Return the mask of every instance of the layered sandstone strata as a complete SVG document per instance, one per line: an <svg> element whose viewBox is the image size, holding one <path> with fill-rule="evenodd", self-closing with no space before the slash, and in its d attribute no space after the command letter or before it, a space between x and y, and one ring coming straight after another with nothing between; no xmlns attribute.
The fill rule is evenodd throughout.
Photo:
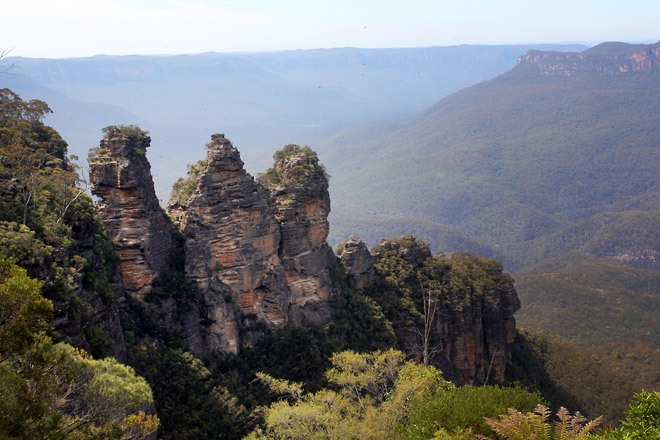
<svg viewBox="0 0 660 440"><path fill-rule="evenodd" d="M275 165L280 184L270 192L245 172L238 150L221 134L213 134L206 159L190 170L189 177L178 184L182 190L176 193L168 207L171 215L178 221L185 238L186 276L197 284L209 324L207 341L214 350L235 352L259 335L253 330L264 324L271 329L289 323L297 325L311 322L325 324L331 319L327 302L332 292L327 264L334 256L325 241L328 233L327 216L330 208L326 177L314 154L314 160L294 154L288 155Z"/></svg>
<svg viewBox="0 0 660 440"><path fill-rule="evenodd" d="M287 283L291 293L290 302L292 309L291 321L295 324L301 324L307 322L326 322L330 320L330 310L326 305L332 294L332 288L328 265L335 257L326 241L329 230L328 215L330 211L330 201L328 189L328 179L324 167L320 165L316 153L307 147L301 148L295 145L290 145L276 153L274 168L269 171L279 177L274 185L270 185L272 198L276 208L276 218L281 230L281 241L279 254L285 270ZM306 307L314 304L319 307Z"/></svg>
<svg viewBox="0 0 660 440"><path fill-rule="evenodd" d="M97 204L97 210L120 261L122 285L125 290L141 298L150 288L155 278L165 273L170 268L170 261L175 243L172 237L174 226L168 222L155 194L149 163L146 157L146 150L150 144L150 139L146 133L134 128L125 128L109 127L98 149L93 150L90 156L90 177L92 194L101 199Z"/></svg>

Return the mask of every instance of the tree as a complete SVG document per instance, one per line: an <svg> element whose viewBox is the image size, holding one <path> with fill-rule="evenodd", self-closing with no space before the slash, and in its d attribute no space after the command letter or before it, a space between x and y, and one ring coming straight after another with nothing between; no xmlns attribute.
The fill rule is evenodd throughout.
<svg viewBox="0 0 660 440"><path fill-rule="evenodd" d="M49 438L66 439L88 439L120 438L126 434L145 436L158 426L157 416L141 414L153 401L150 388L132 369L110 358L95 360L84 352L64 343L55 344L44 332L50 325L53 304L39 295L41 283L28 277L25 271L4 258L0 258L0 394L0 438L25 439Z"/></svg>
<svg viewBox="0 0 660 440"><path fill-rule="evenodd" d="M333 389L323 389L317 392L302 394L302 384L278 380L262 374L258 377L274 391L285 398L264 409L265 426L254 431L248 439L384 439L392 437L398 424L404 419L409 409L424 395L442 389L449 389L454 386L443 379L440 371L432 367L427 367L405 360L405 355L399 351L390 350L361 355L352 351L345 351L334 355L331 360L332 368L326 372L326 376Z"/></svg>
<svg viewBox="0 0 660 440"><path fill-rule="evenodd" d="M27 276L27 272L7 259L0 257L0 355L5 356L11 353L19 353L23 351L33 343L41 332L47 329L52 318L52 303L40 296L40 291L42 283Z"/></svg>
<svg viewBox="0 0 660 440"><path fill-rule="evenodd" d="M69 208L83 195L87 188L87 182L78 175L77 171L79 167L72 164L69 166L73 169L64 170L60 169L54 169L50 177L51 184L54 189L54 194L57 217L56 224L61 224ZM76 155L71 157L73 158L77 159ZM82 182L83 186L79 186Z"/></svg>
<svg viewBox="0 0 660 440"><path fill-rule="evenodd" d="M441 257L437 257L426 260L423 265L421 271L418 268L416 272L420 287L423 318L423 330L418 332L421 338L421 354L424 365L429 365L431 358L438 350L438 346L432 346L432 340L434 325L439 304L440 298L447 295L448 291L448 279L451 272L451 266L448 261Z"/></svg>
<svg viewBox="0 0 660 440"><path fill-rule="evenodd" d="M47 185L49 180L47 174L46 166L54 162L55 158L50 155L43 149L36 150L16 144L13 144L7 147L0 148L0 156L2 156L2 163L5 173L11 176L11 182L9 187L18 193L22 202L23 209L22 222L25 225L27 221L28 209L31 204L36 206L38 193Z"/></svg>
<svg viewBox="0 0 660 440"><path fill-rule="evenodd" d="M7 66L0 68L0 74L8 74L11 70L16 64L15 60ZM2 50L0 53L0 62L4 60L9 54L12 50Z"/></svg>

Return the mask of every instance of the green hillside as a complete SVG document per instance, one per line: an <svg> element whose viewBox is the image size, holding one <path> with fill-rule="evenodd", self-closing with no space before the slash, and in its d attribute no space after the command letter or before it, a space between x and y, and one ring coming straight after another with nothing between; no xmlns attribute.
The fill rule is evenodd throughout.
<svg viewBox="0 0 660 440"><path fill-rule="evenodd" d="M539 328L567 339L591 353L598 354L606 363L623 372L635 382L635 388L660 389L660 336L657 332L657 324L660 320L660 271L631 267L615 260L576 253L571 253L516 274L516 287L523 307L516 315L518 324L524 327Z"/></svg>
<svg viewBox="0 0 660 440"><path fill-rule="evenodd" d="M508 256L507 263L514 270L531 265L572 252L578 251L592 255L614 258L638 267L659 268L660 246L660 210L642 211L605 212L568 226L555 233L545 235L536 239L505 246L502 250L503 254Z"/></svg>
<svg viewBox="0 0 660 440"><path fill-rule="evenodd" d="M485 240L493 245L528 240L555 231L570 223L608 210L609 206L659 190L660 100L660 73L655 70L618 75L587 72L569 76L543 75L523 63L504 75L451 95L417 117L401 124L382 125L365 134L361 132L348 133L329 140L321 146L322 158L333 178L332 193L334 204L346 210L425 218L452 226ZM511 219L507 214L518 211Z"/></svg>

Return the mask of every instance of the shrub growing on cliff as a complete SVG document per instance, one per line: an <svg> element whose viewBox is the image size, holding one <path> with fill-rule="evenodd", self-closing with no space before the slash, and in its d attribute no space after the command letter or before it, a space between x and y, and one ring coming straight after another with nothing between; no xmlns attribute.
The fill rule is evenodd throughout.
<svg viewBox="0 0 660 440"><path fill-rule="evenodd" d="M264 188L272 189L278 186L296 186L302 184L308 176L315 173L320 175L328 181L330 177L323 165L319 163L317 154L308 146L302 147L295 144L288 144L273 155L274 161L274 166L257 175L256 181L261 184ZM294 166L285 168L284 165L287 158L294 155L300 156L303 159L297 162Z"/></svg>
<svg viewBox="0 0 660 440"><path fill-rule="evenodd" d="M195 164L188 164L188 173L186 178L179 178L173 185L171 194L170 203L175 204L186 204L198 186L201 177L208 167L208 161L205 159L199 161Z"/></svg>
<svg viewBox="0 0 660 440"><path fill-rule="evenodd" d="M104 128L102 130L104 134L104 139L108 139L115 135L120 135L129 139L135 139L146 136L150 133L146 130L142 130L139 126L135 125L112 125Z"/></svg>

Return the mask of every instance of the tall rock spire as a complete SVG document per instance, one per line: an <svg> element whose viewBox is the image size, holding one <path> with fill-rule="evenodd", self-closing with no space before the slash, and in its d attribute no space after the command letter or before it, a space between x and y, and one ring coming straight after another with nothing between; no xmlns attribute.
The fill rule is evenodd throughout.
<svg viewBox="0 0 660 440"><path fill-rule="evenodd" d="M155 278L165 273L169 268L174 242L172 236L175 227L168 222L155 194L149 163L146 157L146 150L150 144L150 139L147 134L136 127L108 127L99 148L90 153L90 177L92 194L101 199L97 206L99 214L107 230L110 239L119 257L124 290L140 297L149 290Z"/></svg>
<svg viewBox="0 0 660 440"><path fill-rule="evenodd" d="M332 292L328 263L336 258L326 241L329 230L328 215L330 211L330 199L328 189L328 177L323 166L319 164L317 156L309 147L300 147L296 145L288 145L275 154L275 164L270 173L278 177L267 182L276 208L276 218L281 228L282 237L279 252L280 257L285 266L287 282L291 292L290 302L293 307L292 321L297 324L309 321L323 321L331 319L329 309L325 308L312 310L303 306L309 303L317 303L329 300Z"/></svg>
<svg viewBox="0 0 660 440"><path fill-rule="evenodd" d="M277 185L271 188L272 193L254 180L244 169L239 153L222 134L213 134L206 159L191 167L188 178L177 183L168 207L171 216L177 220L185 237L186 276L195 282L202 296L208 325L207 342L214 350L236 352L259 336L259 326L278 327L288 323L295 325L313 322L327 325L331 317L327 301L332 294L328 264L334 256L327 244L329 201L327 180L315 154L288 154L276 163L274 171L280 178Z"/></svg>

